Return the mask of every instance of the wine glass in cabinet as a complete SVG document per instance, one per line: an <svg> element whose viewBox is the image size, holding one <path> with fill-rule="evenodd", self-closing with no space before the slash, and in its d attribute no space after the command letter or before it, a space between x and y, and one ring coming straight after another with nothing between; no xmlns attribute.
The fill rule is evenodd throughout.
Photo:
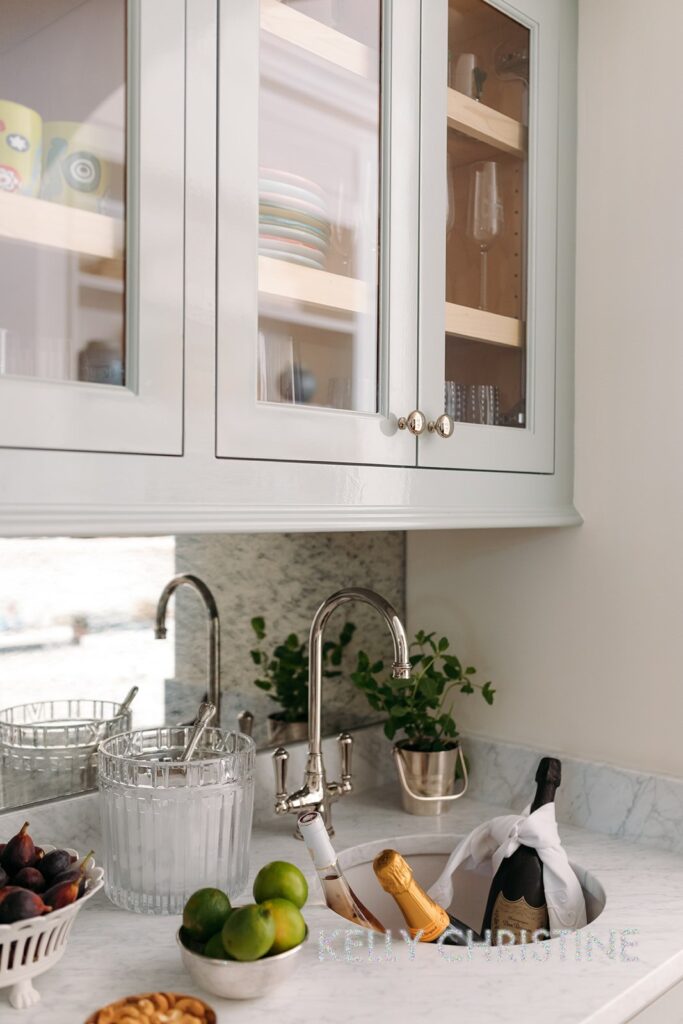
<svg viewBox="0 0 683 1024"><path fill-rule="evenodd" d="M559 2L541 3L537 0L439 0L422 8L422 164L420 222L420 405L431 422L443 411L443 396L464 394L463 414L450 430L433 429L420 439L418 464L446 468L552 473L554 465L555 332L557 165L557 56L559 44ZM441 199L445 181L448 185L447 208L454 207L454 224L444 233ZM448 66L467 70L467 75L449 73Z"/></svg>

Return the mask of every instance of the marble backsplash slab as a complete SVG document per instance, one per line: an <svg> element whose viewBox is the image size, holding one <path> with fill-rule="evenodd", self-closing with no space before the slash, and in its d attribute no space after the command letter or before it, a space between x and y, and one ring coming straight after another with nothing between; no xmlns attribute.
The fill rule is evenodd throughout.
<svg viewBox="0 0 683 1024"><path fill-rule="evenodd" d="M562 762L562 784L556 794L557 820L616 837L635 841L683 854L683 779L644 773L558 754ZM483 802L509 806L515 810L521 810L534 792L534 775L540 756L553 753L476 736L469 736L462 740L472 767L470 795Z"/></svg>
<svg viewBox="0 0 683 1024"><path fill-rule="evenodd" d="M556 798L558 821L683 855L683 779L651 775L562 755L563 779ZM462 739L471 768L469 796L484 803L521 810L534 792L534 776L540 755L550 753L473 735ZM51 841L86 849L96 844L99 833L99 807L97 794L88 794L31 808L2 813L2 839L16 831L28 817L40 820L42 834L54 837ZM381 726L370 726L354 732L353 777L355 794L397 781L391 754L391 744L384 738ZM254 820L257 825L273 820L274 782L271 750L257 752ZM306 752L306 743L289 745L288 789L296 789L302 781ZM339 755L335 738L323 739L323 751L329 779L339 777ZM444 817L444 826L451 817L457 832L458 801ZM294 815L282 820L283 831L293 827ZM419 818L415 818L415 831L419 831Z"/></svg>
<svg viewBox="0 0 683 1024"><path fill-rule="evenodd" d="M222 720L225 727L235 727L240 711L250 709L255 717L253 735L259 747L266 742L267 716L280 707L253 683L259 674L249 653L256 645L250 622L255 615L265 617L267 637L263 647L268 653L291 633L306 641L314 613L324 598L342 587L361 586L374 589L393 604L402 618L405 612L405 534L400 532L341 533L180 535L176 540L176 571L196 573L207 583L216 598L221 622L222 668ZM166 721L191 719L206 685L206 612L194 593L182 587L176 595L175 679L166 682ZM347 673L354 667L358 649L366 650L372 659L391 659L393 643L385 624L373 609L356 601L337 610L330 621L326 639L336 639L345 622L354 621L358 630L344 657ZM378 718L348 678L326 680L322 714L323 733L356 728Z"/></svg>

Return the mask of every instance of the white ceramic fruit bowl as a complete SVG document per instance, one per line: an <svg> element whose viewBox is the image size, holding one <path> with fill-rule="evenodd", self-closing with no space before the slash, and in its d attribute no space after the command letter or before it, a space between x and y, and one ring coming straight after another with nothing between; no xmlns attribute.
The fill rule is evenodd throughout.
<svg viewBox="0 0 683 1024"><path fill-rule="evenodd" d="M269 994L295 972L300 963L300 954L309 937L308 928L303 942L283 953L248 962L230 961L208 958L187 948L183 944L179 930L176 937L184 965L195 983L204 990L214 995L228 999L251 999Z"/></svg>
<svg viewBox="0 0 683 1024"><path fill-rule="evenodd" d="M39 1002L41 997L32 984L32 979L52 968L63 956L71 929L76 916L83 905L102 888L104 880L104 870L91 862L85 871L86 889L83 895L71 905L42 916L6 925L0 925L0 989L11 986L9 997L10 1004L17 1009L29 1008ZM56 847L43 845L45 853L51 852ZM77 852L67 848L69 853L79 859Z"/></svg>

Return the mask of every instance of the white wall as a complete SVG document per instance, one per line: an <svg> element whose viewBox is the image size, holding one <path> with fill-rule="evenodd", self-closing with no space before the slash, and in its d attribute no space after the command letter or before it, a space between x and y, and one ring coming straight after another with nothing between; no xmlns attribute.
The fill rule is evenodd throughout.
<svg viewBox="0 0 683 1024"><path fill-rule="evenodd" d="M462 699L459 723L482 734L639 769L683 775L683 130L681 107L681 41L683 37L683 2L673 0L580 0L577 309L576 334L576 503L586 522L580 528L562 531L512 531L412 534L408 543L408 608L411 625L447 630L467 659L473 659L500 687L493 710L471 697Z"/></svg>

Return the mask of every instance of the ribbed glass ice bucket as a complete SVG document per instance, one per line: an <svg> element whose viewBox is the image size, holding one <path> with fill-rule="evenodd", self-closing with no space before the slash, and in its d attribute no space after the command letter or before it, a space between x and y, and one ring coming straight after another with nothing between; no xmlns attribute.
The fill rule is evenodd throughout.
<svg viewBox="0 0 683 1024"><path fill-rule="evenodd" d="M178 760L189 738L191 727L179 726L132 731L102 742L98 753L100 798L104 851L105 891L114 904L137 913L180 914L188 897L198 888L209 886L223 889L231 898L238 895L246 886L254 797L255 747L253 740L244 734L207 728L191 761L184 763Z"/></svg>
<svg viewBox="0 0 683 1024"><path fill-rule="evenodd" d="M86 699L41 701L0 709L0 774L14 803L25 802L96 788L97 783L97 749L102 740L131 729L131 711L121 712L120 702Z"/></svg>

